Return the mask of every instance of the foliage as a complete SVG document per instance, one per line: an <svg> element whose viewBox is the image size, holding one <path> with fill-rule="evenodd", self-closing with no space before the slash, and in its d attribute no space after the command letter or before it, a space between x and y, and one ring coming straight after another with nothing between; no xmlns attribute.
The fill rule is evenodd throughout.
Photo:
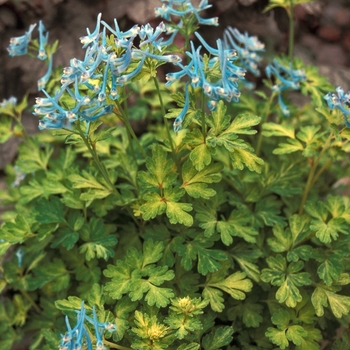
<svg viewBox="0 0 350 350"><path fill-rule="evenodd" d="M87 55L82 61L73 58L59 80L60 70L49 66L58 44L49 45L43 24L39 23L39 40L31 38L34 26L22 37L11 39L10 55L39 52L39 58L48 61L48 77L39 81L42 98L37 98L33 113L41 118L39 128L48 129L29 137L21 121L22 112L29 107L26 95L19 104L13 97L0 104L0 142L4 143L14 136L22 139L15 163L7 165L7 189L0 192L0 200L10 208L2 215L0 250L1 263L0 348L6 350L25 339L31 338L30 349L160 349L190 350L243 349L319 349L322 338L332 344L332 349L348 349L348 331L334 341L338 328L348 329L350 306L350 266L349 262L350 201L337 186L350 171L348 118L350 94L338 87L337 94L324 94L335 89L317 72L317 67L307 66L298 58L291 60L282 54L267 64L264 88L252 92L245 89L252 84L243 78L247 69L259 76L260 53L265 48L258 39L230 28L215 49L196 33L207 53L203 55L189 37L200 25L217 25L217 19L203 18L199 13L209 7L206 0L196 6L188 1L166 1L155 13L169 22L153 28L148 24L125 31L111 27L98 16L95 30L80 38ZM310 102L302 106L291 104L288 99L289 90L306 95ZM267 10L280 6L289 8L306 1L271 0ZM138 138L130 121L143 119L144 130ZM156 70L163 64L174 65L164 80ZM172 42L176 34L184 36L185 45L182 51ZM168 119L175 119L174 132L170 130Z"/></svg>

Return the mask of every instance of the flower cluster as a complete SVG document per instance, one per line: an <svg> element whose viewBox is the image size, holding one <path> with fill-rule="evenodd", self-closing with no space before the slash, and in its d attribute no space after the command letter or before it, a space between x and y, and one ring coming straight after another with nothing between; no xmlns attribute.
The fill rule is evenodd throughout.
<svg viewBox="0 0 350 350"><path fill-rule="evenodd" d="M238 88L238 81L244 79L246 70L241 67L236 66L233 62L237 59L236 51L231 49L225 49L224 44L219 38L217 41L217 48L211 47L202 37L198 32L194 33L212 57L210 59L206 56L200 54L202 46L196 48L191 40L191 52L185 52L189 58L189 63L185 66L180 63L176 63L182 70L175 72L167 73L166 76L167 83L164 85L169 86L179 79L188 76L190 85L194 88L201 88L206 96L209 97L208 106L211 110L215 110L218 100L223 99L229 102L233 101L238 102L240 95ZM174 130L177 131L181 129L181 124L188 109L188 87L186 87L186 95L185 104L183 110L174 122ZM217 75L211 73L215 70L219 71Z"/></svg>
<svg viewBox="0 0 350 350"><path fill-rule="evenodd" d="M38 90L41 91L45 87L49 80L52 74L53 58L52 54L48 55L46 51L48 40L49 33L46 30L41 20L40 19L38 27L39 37L38 53L37 58L41 60L46 60L48 57L48 67L47 71L43 77L38 80ZM37 24L32 24L27 32L22 36L18 37L14 37L10 39L10 44L7 50L8 50L10 56L18 56L26 54L28 51L28 47L32 39L32 33Z"/></svg>
<svg viewBox="0 0 350 350"><path fill-rule="evenodd" d="M262 60L262 57L257 53L265 50L265 45L261 42L260 42L256 36L249 36L248 33L243 34L237 29L229 26L224 32L224 40L226 49L234 49L237 53L240 62L245 69L250 72L255 76L260 76L260 71L258 67Z"/></svg>
<svg viewBox="0 0 350 350"><path fill-rule="evenodd" d="M160 17L168 21L171 21L171 16L176 16L181 18L188 15L193 14L196 18L199 24L206 25L211 25L218 26L218 17L210 18L204 18L199 15L199 11L200 12L209 8L213 5L208 5L208 0L202 0L197 7L193 5L191 0L162 0L165 4L161 7L155 8L155 16Z"/></svg>
<svg viewBox="0 0 350 350"><path fill-rule="evenodd" d="M93 32L87 31L87 35L80 38L81 43L86 50L84 59L80 60L76 58L70 59L70 66L64 68L61 80L61 87L52 98L44 89L45 98L37 98L35 107L34 114L43 117L39 124L39 129L46 129L61 128L65 126L69 127L71 123L80 119L89 123L104 115L111 113L114 105L110 102L121 97L118 90L140 73L147 59L156 59L159 65L167 62L176 63L181 62L181 58L176 55L164 55L164 48L172 41L173 35L166 41L162 35L168 31L162 21L155 29L149 24L140 26L135 25L130 30L123 32L119 29L118 23L114 19L115 29L100 19L102 14L98 14L96 26ZM64 94L69 94L71 104L63 106L60 100ZM111 42L106 33L107 29L114 35L114 42ZM139 48L135 47L134 40L137 36L140 40Z"/></svg>
<svg viewBox="0 0 350 350"><path fill-rule="evenodd" d="M3 99L3 100L0 104L0 108L2 108L15 107L17 104L17 98L13 96L11 96L11 97L7 99Z"/></svg>
<svg viewBox="0 0 350 350"><path fill-rule="evenodd" d="M84 306L84 301L82 303L80 311L77 311L77 321L75 327L72 329L70 325L68 317L66 316L65 320L68 331L63 335L61 335L61 341L59 346L59 350L71 350L82 349L84 345L89 350L93 350L93 341L90 336L90 334L86 327L85 322L86 321L92 325L93 325L95 333L95 345L94 349L98 350L102 350L106 349L103 344L102 337L104 331L113 332L116 330L116 326L112 323L108 322L103 323L98 321L95 308L92 309L93 313L93 318L86 315L86 310Z"/></svg>
<svg viewBox="0 0 350 350"><path fill-rule="evenodd" d="M28 46L31 40L31 36L33 31L37 24L31 24L27 32L23 35L19 37L14 37L10 39L10 44L7 50L8 50L10 56L12 57L17 56L24 55L26 54L28 50Z"/></svg>
<svg viewBox="0 0 350 350"><path fill-rule="evenodd" d="M336 109L340 110L343 114L346 126L350 127L350 91L344 93L344 89L340 86L336 88L336 93L330 93L330 92L324 96L324 97L330 109Z"/></svg>
<svg viewBox="0 0 350 350"><path fill-rule="evenodd" d="M306 80L306 76L304 70L298 69L293 70L291 63L289 68L284 66L277 60L273 60L273 63L268 65L265 70L268 78L274 77L275 83L272 87L272 91L277 94L278 98L279 105L284 116L290 116L290 111L284 102L282 98L282 92L288 90L300 90L300 82Z"/></svg>

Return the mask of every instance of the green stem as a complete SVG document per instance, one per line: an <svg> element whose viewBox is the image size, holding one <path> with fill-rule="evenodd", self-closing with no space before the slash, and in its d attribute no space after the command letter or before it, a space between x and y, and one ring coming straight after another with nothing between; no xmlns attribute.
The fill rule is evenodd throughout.
<svg viewBox="0 0 350 350"><path fill-rule="evenodd" d="M294 1L290 0L290 4L289 11L287 10L289 18L289 58L291 62L293 59L294 38L294 9L293 2Z"/></svg>
<svg viewBox="0 0 350 350"><path fill-rule="evenodd" d="M205 96L204 91L203 89L202 94L201 108L202 120L202 132L204 139L204 145L206 142L206 130L205 113Z"/></svg>
<svg viewBox="0 0 350 350"><path fill-rule="evenodd" d="M331 141L333 137L333 130L332 130L318 157L317 158L314 162L310 170L306 185L304 191L301 203L299 210L299 215L303 215L304 206L308 197L309 192L314 182L315 174L318 165L321 159L325 152L329 147Z"/></svg>
<svg viewBox="0 0 350 350"><path fill-rule="evenodd" d="M133 138L141 152L145 159L146 157L147 159L147 155L145 152L138 139L131 126L127 116L123 109L118 101L117 102L118 109L121 114L118 114L114 109L114 112L124 123L127 130L129 134Z"/></svg>
<svg viewBox="0 0 350 350"><path fill-rule="evenodd" d="M180 168L177 159L175 149L173 143L172 137L171 136L170 131L167 124L168 124L166 117L165 119L165 114L166 114L164 105L158 81L156 77L154 77L153 79L156 88L160 103L161 108L161 112L163 116L163 119L167 134L167 137L169 142L173 157L175 163L180 175Z"/></svg>
<svg viewBox="0 0 350 350"><path fill-rule="evenodd" d="M103 342L105 344L110 348L118 349L123 350L132 350L131 348L122 346L117 344L115 344L104 339Z"/></svg>
<svg viewBox="0 0 350 350"><path fill-rule="evenodd" d="M88 139L88 136L86 137L80 127L80 125L78 122L78 128L80 136L85 144L94 160L97 167L101 175L102 175L106 182L109 188L113 193L117 194L121 201L124 203L124 199L118 191L113 184L110 179L107 171L103 165L100 161L98 156L95 150L91 145Z"/></svg>
<svg viewBox="0 0 350 350"><path fill-rule="evenodd" d="M31 305L35 310L37 313L41 313L42 310L39 307L30 296L26 291L22 290L20 290L21 294L28 300Z"/></svg>
<svg viewBox="0 0 350 350"><path fill-rule="evenodd" d="M270 108L272 103L275 96L275 93L272 93L268 102L266 105L266 108L262 117L262 120L259 126L260 131L256 147L256 155L259 156L261 151L262 141L263 138L262 131L263 124L268 121L269 116L270 112Z"/></svg>

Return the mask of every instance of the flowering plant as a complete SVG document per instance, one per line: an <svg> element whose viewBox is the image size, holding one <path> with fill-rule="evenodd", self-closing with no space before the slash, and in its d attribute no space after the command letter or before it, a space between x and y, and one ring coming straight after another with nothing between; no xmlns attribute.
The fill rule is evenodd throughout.
<svg viewBox="0 0 350 350"><path fill-rule="evenodd" d="M347 330L334 341L337 330L348 327L350 306L350 267L349 263L350 201L338 188L350 168L350 93L334 87L312 67L293 57L293 27L291 23L289 56L279 55L271 62L263 62L264 45L258 38L229 27L213 48L198 31L199 25L218 25L218 18L205 18L202 11L212 6L203 0L196 6L189 0L162 0L163 6L155 9L155 15L164 19L154 29L149 23L122 31L117 21L111 26L98 15L94 30L79 38L86 52L82 59L72 58L63 71L53 65L57 42L49 45L48 34L42 22L38 25L39 39L32 39L35 24L21 37L10 40L9 55L16 56L38 51L38 58L46 61L49 70L38 82L39 93L32 113L39 118L39 133L29 137L22 124L21 115L28 104L26 96L19 104L13 96L0 104L0 141L5 142L12 137L22 137L17 160L7 167L8 189L0 193L3 202L13 207L2 215L0 254L2 258L0 285L3 295L0 307L0 349L11 349L24 339L30 339L30 349L175 349L179 350L252 349L319 349L322 340L331 343L332 349L347 349L348 343ZM305 0L271 0L267 10L277 6L285 7L292 22L293 7ZM295 106L290 99L291 93L307 95L309 103ZM249 76L263 76L263 84L255 87ZM184 47L178 48L174 43L175 36L183 36ZM135 122L145 126L138 136L134 131Z"/></svg>

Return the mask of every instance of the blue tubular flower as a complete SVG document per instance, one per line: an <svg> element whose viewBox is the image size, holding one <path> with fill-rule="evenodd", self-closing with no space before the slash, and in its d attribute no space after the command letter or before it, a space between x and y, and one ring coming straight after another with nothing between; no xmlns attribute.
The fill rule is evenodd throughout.
<svg viewBox="0 0 350 350"><path fill-rule="evenodd" d="M97 20L96 27L93 33L90 33L89 29L87 27L87 36L84 36L80 37L80 40L83 45L83 48L87 47L89 44L97 40L99 36L100 32L100 26L101 18L102 14L100 12L97 17Z"/></svg>
<svg viewBox="0 0 350 350"><path fill-rule="evenodd" d="M349 107L350 103L350 91L346 92L345 94L343 88L340 86L336 88L336 94L334 93L330 93L330 92L324 96L329 108L333 109L337 109L341 111L343 113L344 119L346 126L350 128L350 111Z"/></svg>
<svg viewBox="0 0 350 350"><path fill-rule="evenodd" d="M186 85L185 102L184 106L180 114L178 115L173 124L174 132L177 132L182 129L182 123L187 112L189 107L189 97L188 86L188 82Z"/></svg>
<svg viewBox="0 0 350 350"><path fill-rule="evenodd" d="M156 46L158 46L156 40L166 29L165 25L162 21L156 28L153 32L153 28L152 31L153 33L149 36L146 31L146 33L147 39L141 42L139 46L141 47L149 43L153 44L152 45L156 44Z"/></svg>
<svg viewBox="0 0 350 350"><path fill-rule="evenodd" d="M13 96L12 96L8 99L3 99L3 100L0 104L0 108L5 108L10 105L10 106L15 107L17 104L17 98Z"/></svg>
<svg viewBox="0 0 350 350"><path fill-rule="evenodd" d="M59 347L60 350L75 350L85 348L83 349L93 350L93 344L91 339L90 334L84 322L87 321L94 326L96 341L94 349L99 350L104 350L105 348L103 344L102 337L104 330L112 332L116 330L116 326L108 322L104 323L99 322L96 314L95 307L93 307L93 318L86 315L86 310L84 306L84 302L82 302L80 311L76 311L77 317L76 326L72 329L70 325L69 320L67 316L65 317L65 321L67 329L66 335L61 335L61 341Z"/></svg>
<svg viewBox="0 0 350 350"><path fill-rule="evenodd" d="M127 74L125 74L117 78L116 80L119 84L123 84L128 81L129 81L138 74L139 74L143 66L146 56L147 55L144 55L136 68L131 72Z"/></svg>
<svg viewBox="0 0 350 350"><path fill-rule="evenodd" d="M274 77L275 83L272 87L272 91L278 95L278 99L279 103L282 113L286 116L290 116L290 110L285 104L282 98L282 92L288 90L300 90L300 82L307 79L303 70L293 70L291 64L289 68L286 67L276 60L274 60L272 64L268 65L265 70L268 78Z"/></svg>
<svg viewBox="0 0 350 350"><path fill-rule="evenodd" d="M211 47L198 32L193 33L196 35L196 36L207 50L210 54L215 55L219 55L219 50ZM235 57L237 60L237 54L236 50L231 49L227 49L227 57L232 59L233 58Z"/></svg>
<svg viewBox="0 0 350 350"><path fill-rule="evenodd" d="M49 60L48 69L46 73L43 77L38 80L38 91L39 91L43 90L49 80L50 77L52 72L53 57L52 53L49 58Z"/></svg>
<svg viewBox="0 0 350 350"><path fill-rule="evenodd" d="M155 16L164 18L165 20L170 21L172 16L183 17L189 14L193 14L196 17L199 24L207 25L211 25L218 26L218 17L210 18L204 18L199 15L199 11L200 12L209 8L213 5L208 5L208 0L202 0L197 8L192 4L191 0L181 0L177 1L173 0L161 0L167 3L160 7L155 8Z"/></svg>
<svg viewBox="0 0 350 350"><path fill-rule="evenodd" d="M118 40L126 38L134 37L139 34L140 28L138 25L134 25L131 29L125 32L122 32L120 31L118 23L116 19L114 19L115 28L117 28L115 30L110 27L105 21L101 21L101 22L105 28L106 27Z"/></svg>
<svg viewBox="0 0 350 350"><path fill-rule="evenodd" d="M157 60L175 64L175 65L181 62L182 60L180 56L172 54L173 55L160 55L152 54L147 51L145 51L134 49L132 55L133 58L136 58L140 56L145 56L153 58Z"/></svg>
<svg viewBox="0 0 350 350"><path fill-rule="evenodd" d="M107 82L108 72L110 67L109 66L109 60L108 60L105 66L105 69L103 78L103 82L100 93L99 93L98 97L98 101L101 103L105 101L106 97L106 90Z"/></svg>
<svg viewBox="0 0 350 350"><path fill-rule="evenodd" d="M121 73L125 71L129 66L131 62L132 56L132 49L133 41L131 40L129 40L128 46L126 50L120 59L116 59L112 62L115 67L116 65L116 67L113 71L113 73Z"/></svg>
<svg viewBox="0 0 350 350"><path fill-rule="evenodd" d="M45 36L44 33L46 30L41 20L39 22L38 32L39 30L39 52L37 57L41 60L43 60L47 58L47 55L45 51L45 47L47 43L49 34L47 31Z"/></svg>
<svg viewBox="0 0 350 350"><path fill-rule="evenodd" d="M20 248L16 251L15 255L16 254L18 261L18 267L21 268L23 263L23 258L25 254L24 250L21 248Z"/></svg>
<svg viewBox="0 0 350 350"><path fill-rule="evenodd" d="M98 105L97 105L92 108L93 110L94 111L90 110L91 111L85 110L79 113L80 117L86 121L89 122L93 121L101 117L102 116L109 114L113 111L113 105L107 105L102 107ZM97 107L96 109L94 108Z"/></svg>
<svg viewBox="0 0 350 350"><path fill-rule="evenodd" d="M34 25L30 25L29 30L22 36L18 37L14 37L10 39L10 44L8 48L7 49L9 53L9 55L13 57L23 55L27 53L28 46L31 39L31 36L32 32L36 26L36 24L32 24Z"/></svg>
<svg viewBox="0 0 350 350"><path fill-rule="evenodd" d="M232 48L236 50L238 54L238 57L244 68L251 72L254 76L260 76L260 71L258 68L258 66L262 60L262 57L256 52L264 51L264 44L260 42L256 36L249 36L246 32L243 36L238 30L231 27L228 27L224 32L224 39L226 48Z"/></svg>

